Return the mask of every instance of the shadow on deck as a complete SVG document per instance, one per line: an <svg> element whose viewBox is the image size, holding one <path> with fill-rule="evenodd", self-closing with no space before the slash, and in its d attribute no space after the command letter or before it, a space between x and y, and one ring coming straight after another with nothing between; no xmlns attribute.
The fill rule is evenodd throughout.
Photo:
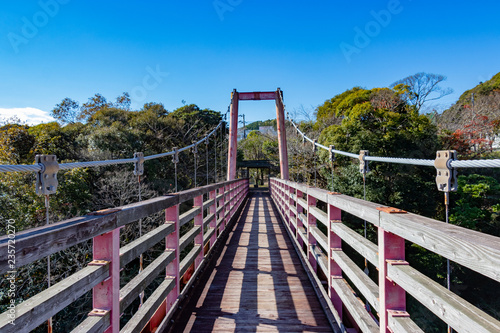
<svg viewBox="0 0 500 333"><path fill-rule="evenodd" d="M332 331L311 284L288 235L273 206L268 191L256 190L250 191L249 198L239 219L233 227L218 260L212 264L213 270L208 269L199 286L193 293L187 306L175 325L171 328L171 332L208 332L215 331L224 332L231 331L258 332L328 332Z"/></svg>

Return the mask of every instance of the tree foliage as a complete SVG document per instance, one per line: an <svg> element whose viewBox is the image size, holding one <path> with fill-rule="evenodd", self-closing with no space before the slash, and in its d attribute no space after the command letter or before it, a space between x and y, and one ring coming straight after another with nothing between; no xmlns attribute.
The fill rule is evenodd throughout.
<svg viewBox="0 0 500 333"><path fill-rule="evenodd" d="M260 121L256 121L246 125L246 129L249 131L255 130L258 131L261 126L271 126L275 129L276 129L277 123L276 119L268 119L270 120Z"/></svg>
<svg viewBox="0 0 500 333"><path fill-rule="evenodd" d="M417 110L421 110L422 106L428 101L437 100L453 92L452 88L444 88L439 85L446 80L446 76L438 74L420 72L406 77L391 84L391 87L398 91L404 92L404 96L411 105L415 106Z"/></svg>
<svg viewBox="0 0 500 333"><path fill-rule="evenodd" d="M375 88L370 90L359 88L354 88L343 93L326 102L318 108L318 118L321 113L324 118L329 116L341 119L340 125L331 125L322 130L319 140L324 145L334 145L337 149L358 154L360 150L368 150L370 155L379 156L419 158L433 158L438 147L437 132L436 126L432 125L427 117L418 114L415 108L405 103L404 97L400 92L385 88ZM371 163L372 172L368 176L367 186L370 199L377 202L403 208L429 216L433 214L436 204L432 196L417 203L413 199L419 192L433 181L432 171L408 166L380 163ZM336 172L339 177L334 179L335 187L345 193L355 194L362 180L361 175L352 174L349 167L353 163L349 158L338 156L336 164L339 167ZM358 186L351 184L356 179ZM351 179L346 183L345 175ZM325 177L330 177L326 172ZM326 153L322 157L326 159Z"/></svg>
<svg viewBox="0 0 500 333"><path fill-rule="evenodd" d="M169 112L160 103L147 103L139 110L130 110L130 97L125 93L111 103L102 95L96 94L80 107L78 102L66 98L53 109L52 114L58 121L31 126L14 122L0 126L0 164L34 164L35 154L55 154L59 162L88 161L121 158L131 158L135 152L143 152L146 156L170 151L174 147L184 147L208 134L221 120L221 113L208 109L202 109L192 104ZM50 223L84 215L93 211L138 201L137 176L133 176L133 166L129 164L94 168L82 168L58 171L59 184L56 195L50 196ZM14 219L17 232L46 224L44 198L35 194L35 178L33 173L0 173L0 222L5 233L5 220ZM174 192L174 167L169 157L163 159L146 161L145 174L141 178L141 194L143 199ZM86 242L65 251L52 255L52 283L84 267L91 259L91 246ZM46 263L40 261L18 269L18 294L19 302L44 289L47 279ZM75 318L83 318L88 312L91 300L88 295L60 313L55 321L55 332L69 332L74 328ZM178 191L193 187L194 170L192 153L186 152L180 155ZM211 138L208 145L199 145L199 154L205 157L205 151L209 149L209 179L214 182L214 148L220 153L222 146L220 135L217 142ZM160 214L143 219L143 233L164 222ZM136 224L125 227L121 233L123 240L134 240L139 233ZM197 172L199 186L206 183L206 165L204 160L199 160ZM4 311L9 299L0 291L0 312ZM1 281L0 290L8 290L7 281ZM149 253L144 260L148 263L153 259ZM122 274L126 280L129 273L127 268Z"/></svg>
<svg viewBox="0 0 500 333"><path fill-rule="evenodd" d="M438 124L442 131L448 131L452 133L458 130L462 130L467 126L476 121L478 117L487 117L493 124L494 130L494 134L498 134L498 125L500 122L500 72L486 82L482 82L475 87L464 92L456 103L442 113L438 118Z"/></svg>

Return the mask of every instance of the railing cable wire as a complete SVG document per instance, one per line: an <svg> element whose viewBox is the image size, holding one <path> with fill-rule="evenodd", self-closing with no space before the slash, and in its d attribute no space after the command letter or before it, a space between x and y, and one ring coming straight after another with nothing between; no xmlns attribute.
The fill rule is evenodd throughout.
<svg viewBox="0 0 500 333"><path fill-rule="evenodd" d="M391 163L422 166L434 166L434 160L426 159L401 158L393 157L366 156L366 160L369 161ZM493 159L489 160L457 160L451 162L451 167L456 168L495 168L500 167L500 159ZM329 150L329 148L316 142L312 139L306 136L291 119L290 122L295 128L298 133L306 140L325 150ZM334 149L333 152L338 154L356 159L360 158L358 154L351 153Z"/></svg>
<svg viewBox="0 0 500 333"><path fill-rule="evenodd" d="M68 170L77 168L96 167L132 163L134 163L138 160L135 158L131 158L127 159L106 160L100 161L75 162L59 164L59 170ZM0 165L0 173L15 172L38 172L42 171L42 166L38 164L32 165ZM190 149L206 140L211 136L215 134L219 127L221 127L223 123L222 119L214 130L213 130L203 138L196 142L188 146L178 149L178 152L181 152ZM145 161L174 155L176 151L171 151L163 153L143 157Z"/></svg>

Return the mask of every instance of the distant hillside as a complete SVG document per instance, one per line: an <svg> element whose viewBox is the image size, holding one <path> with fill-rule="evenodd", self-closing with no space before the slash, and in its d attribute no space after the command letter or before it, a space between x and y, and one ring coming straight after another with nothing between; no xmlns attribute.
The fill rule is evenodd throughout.
<svg viewBox="0 0 500 333"><path fill-rule="evenodd" d="M500 118L500 73L498 73L489 80L479 84L475 87L464 92L453 106L443 112L438 119L438 124L440 128L455 131L463 128L467 125L470 124L474 116L487 116L490 121L499 120ZM472 94L474 94L474 109L472 106Z"/></svg>
<svg viewBox="0 0 500 333"><path fill-rule="evenodd" d="M270 120L263 121L259 121L253 122L249 124L246 126L247 130L259 130L259 127L262 126L274 126L272 127L276 128L276 119L268 119Z"/></svg>

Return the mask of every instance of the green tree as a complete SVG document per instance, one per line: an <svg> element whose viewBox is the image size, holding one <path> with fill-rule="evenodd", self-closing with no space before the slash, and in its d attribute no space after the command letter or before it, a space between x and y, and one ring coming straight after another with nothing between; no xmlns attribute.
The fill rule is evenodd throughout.
<svg viewBox="0 0 500 333"><path fill-rule="evenodd" d="M73 123L75 122L78 116L79 112L79 103L69 98L64 98L61 103L58 104L52 109L50 113L53 118L59 121L64 124Z"/></svg>
<svg viewBox="0 0 500 333"><path fill-rule="evenodd" d="M319 140L323 144L328 145L333 144L337 149L358 154L360 150L368 150L371 155L377 156L419 158L433 158L438 147L437 130L427 117L418 114L415 108L406 104L401 93L387 88L377 88L369 90L358 88L353 88L333 98L318 108L318 117L336 117L342 119L340 124L329 126L322 131ZM435 216L436 202L435 197L431 195L418 201L414 200L420 193L434 187L434 170L404 165L371 162L370 166L371 172L367 175L368 200L405 209L428 216ZM338 167L335 188L345 192L344 193L358 196L362 193L354 193L359 186L351 186L353 181L362 184L362 177L351 175L350 169L345 169L353 162L350 158L338 156L336 164ZM345 171L352 179L347 183L342 175ZM327 153L322 153L323 158L327 159Z"/></svg>
<svg viewBox="0 0 500 333"><path fill-rule="evenodd" d="M77 117L79 120L88 121L99 111L103 109L108 108L113 105L107 101L105 97L98 93L96 93L93 97L89 98L89 100L81 106L80 111Z"/></svg>
<svg viewBox="0 0 500 333"><path fill-rule="evenodd" d="M451 88L443 88L439 85L446 80L446 76L438 74L420 72L406 77L391 84L391 87L397 90L405 92L405 96L410 104L416 107L419 111L426 102L439 99L454 92Z"/></svg>
<svg viewBox="0 0 500 333"><path fill-rule="evenodd" d="M31 164L34 162L33 145L36 139L29 132L29 126L16 124L6 124L0 128L0 162L3 164Z"/></svg>
<svg viewBox="0 0 500 333"><path fill-rule="evenodd" d="M168 115L177 120L182 120L184 123L184 137L198 137L203 134L209 129L213 128L215 126L220 122L221 118L221 113L208 109L200 109L196 104L191 104L178 108Z"/></svg>
<svg viewBox="0 0 500 333"><path fill-rule="evenodd" d="M130 110L131 102L130 96L128 92L124 92L122 95L117 97L116 100L116 101L113 106L117 108L123 109L128 111Z"/></svg>
<svg viewBox="0 0 500 333"><path fill-rule="evenodd" d="M474 174L468 175L460 175L458 178L458 190L452 194L453 205L451 210L450 219L451 223L464 227L491 234L496 236L500 236L500 220L499 216L500 210L500 185L497 179L487 176Z"/></svg>

